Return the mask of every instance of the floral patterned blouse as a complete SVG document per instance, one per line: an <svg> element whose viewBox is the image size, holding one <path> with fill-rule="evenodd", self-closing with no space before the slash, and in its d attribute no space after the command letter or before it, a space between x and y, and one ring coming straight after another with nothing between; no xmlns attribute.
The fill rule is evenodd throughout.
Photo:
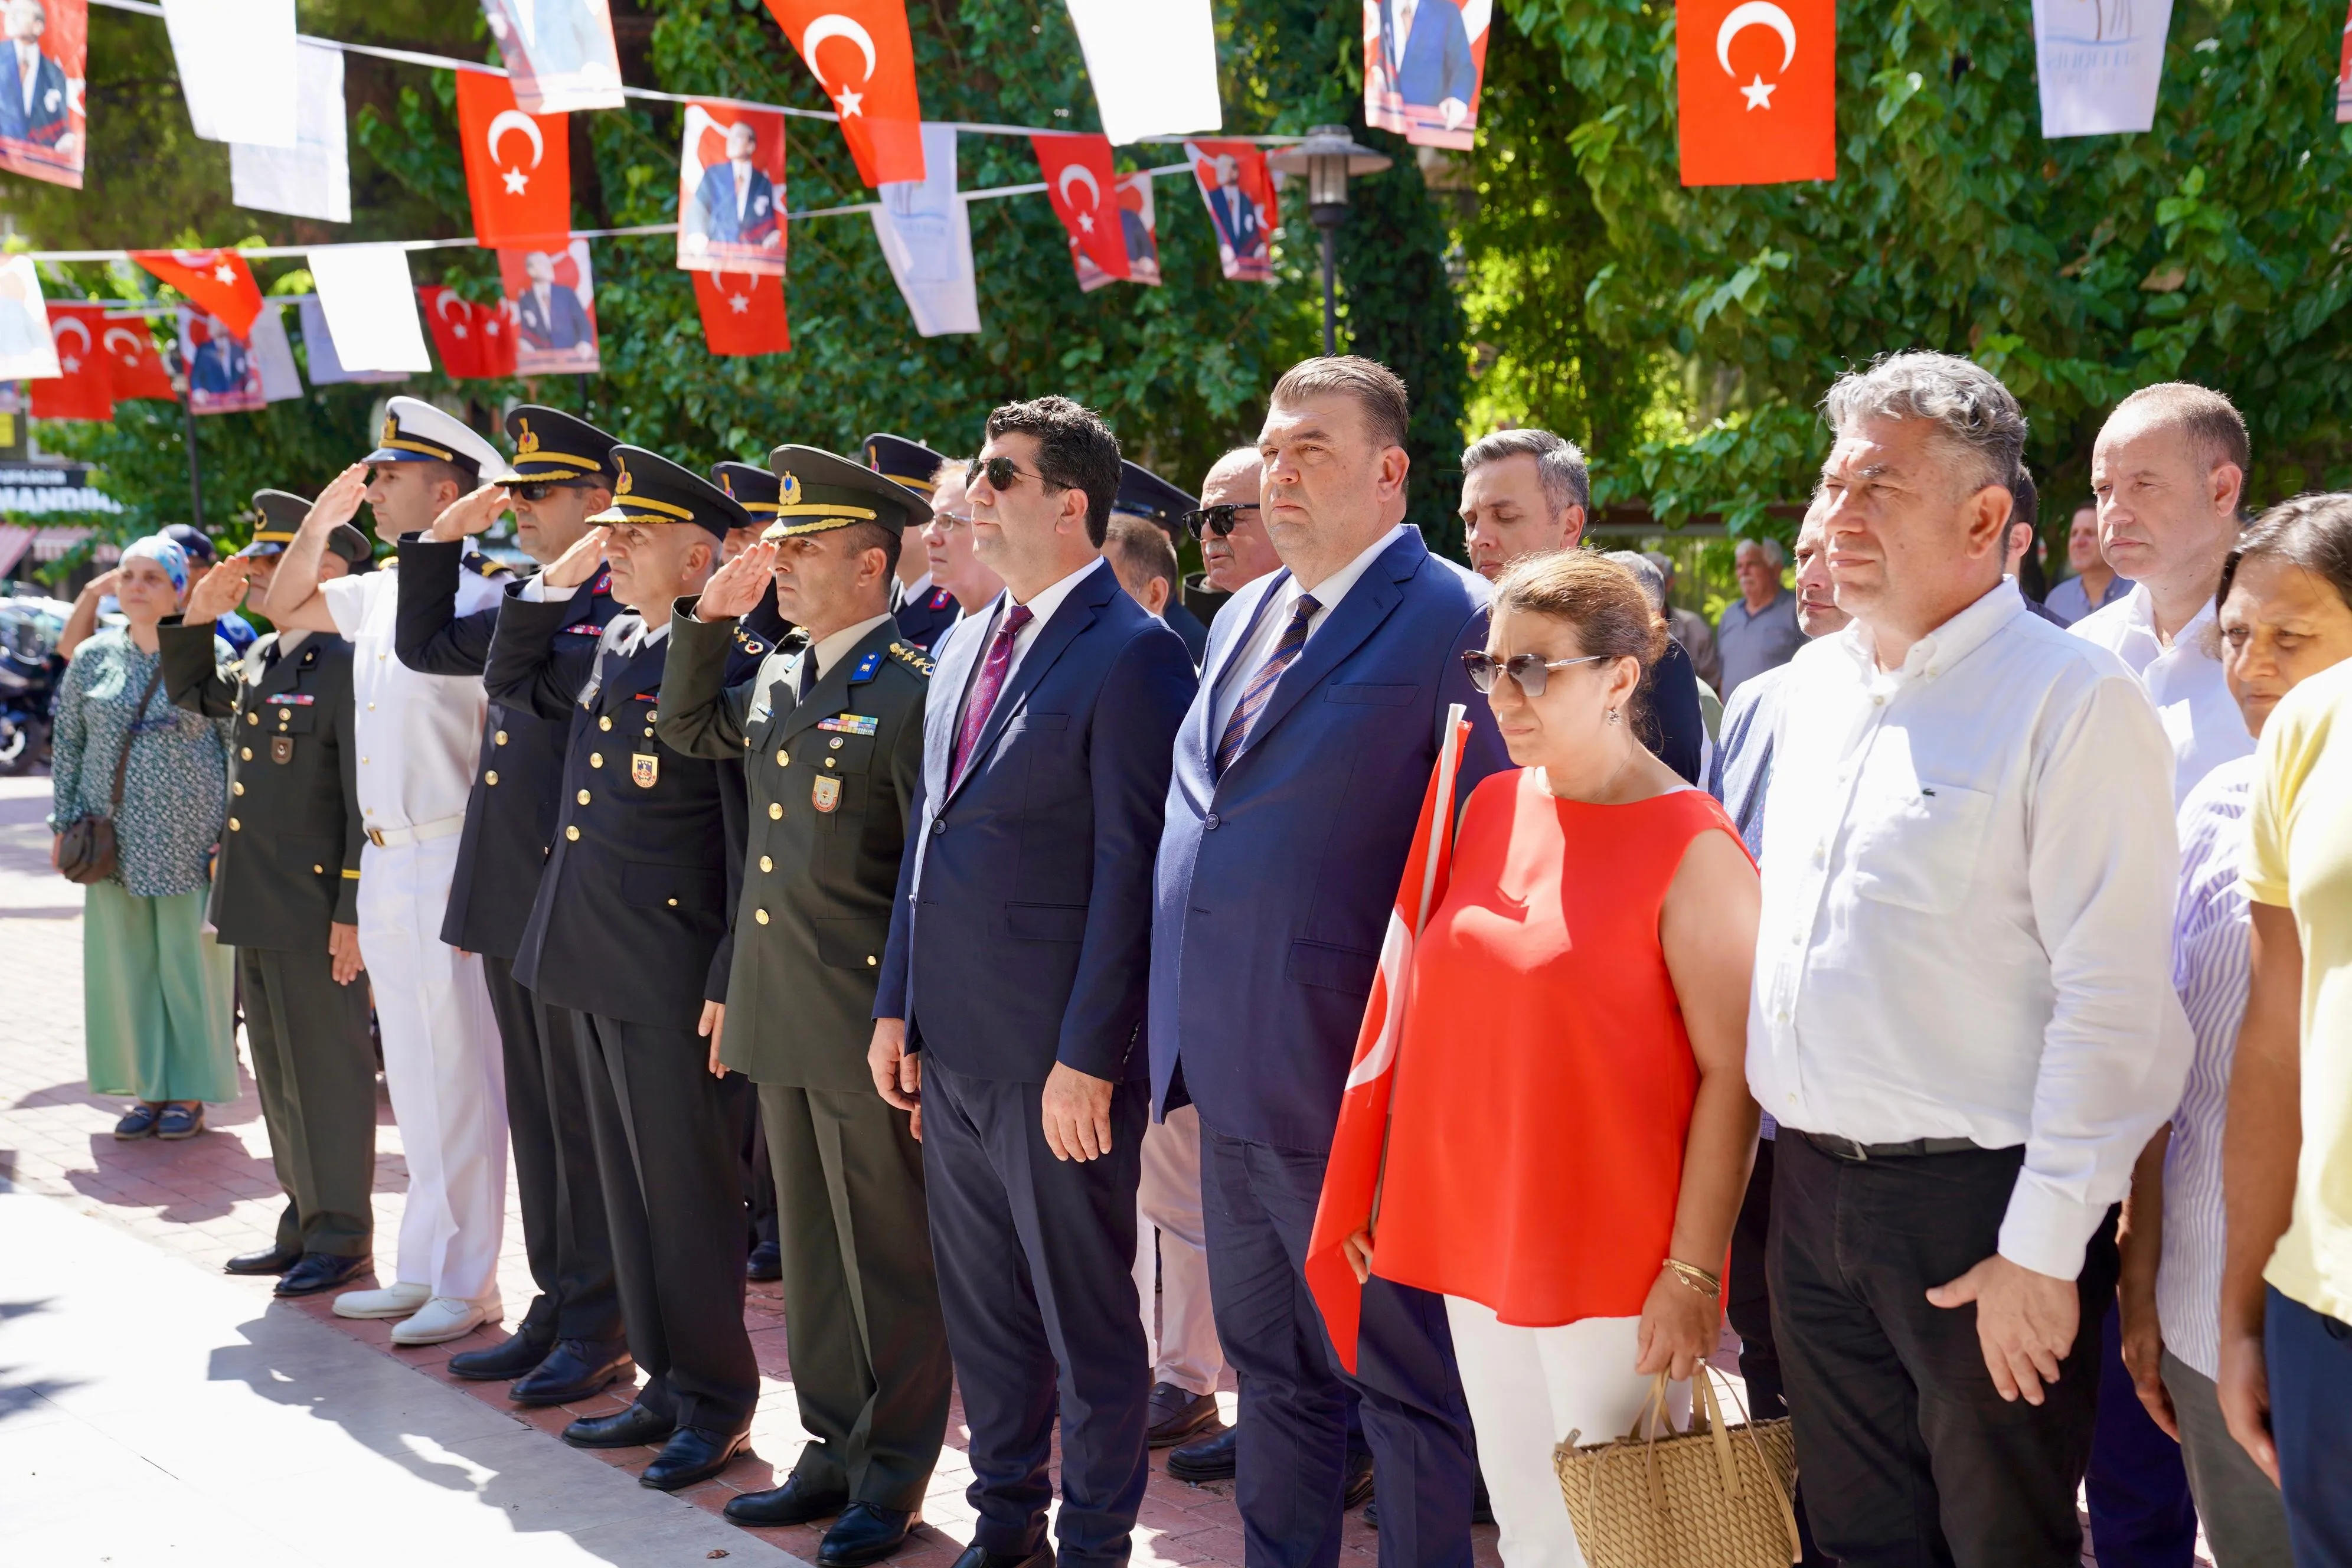
<svg viewBox="0 0 2352 1568"><path fill-rule="evenodd" d="M132 711L162 657L141 650L122 626L96 633L75 652L58 699L52 743L53 810L48 822L55 831L84 817L109 815L114 767L127 733L136 733L128 758L121 810L115 812L119 862L113 879L135 896L167 897L201 889L208 885L210 858L226 816L228 721L202 718L175 707L159 683L140 715Z"/></svg>

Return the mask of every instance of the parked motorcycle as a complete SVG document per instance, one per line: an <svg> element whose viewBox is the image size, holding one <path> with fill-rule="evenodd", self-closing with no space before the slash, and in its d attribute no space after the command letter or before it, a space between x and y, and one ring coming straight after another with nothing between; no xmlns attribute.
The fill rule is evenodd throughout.
<svg viewBox="0 0 2352 1568"><path fill-rule="evenodd" d="M51 599L34 597L0 598L0 774L21 774L49 763L53 700L62 667L54 655L71 605Z"/></svg>

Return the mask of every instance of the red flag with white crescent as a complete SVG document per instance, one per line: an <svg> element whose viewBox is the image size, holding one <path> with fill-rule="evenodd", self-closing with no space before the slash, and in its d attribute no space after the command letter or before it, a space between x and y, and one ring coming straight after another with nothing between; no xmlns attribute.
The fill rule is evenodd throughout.
<svg viewBox="0 0 2352 1568"><path fill-rule="evenodd" d="M467 300L450 289L438 285L419 287L416 293L444 374L454 379L496 379L516 374L517 335L503 302L478 304Z"/></svg>
<svg viewBox="0 0 2352 1568"><path fill-rule="evenodd" d="M766 0L769 9L833 102L842 132L863 181L871 187L896 182L921 182L926 178L920 124L922 119L905 0Z"/></svg>
<svg viewBox="0 0 2352 1568"><path fill-rule="evenodd" d="M1835 0L1680 0L1676 6L1677 67L1681 182L1687 186L1780 183L1835 179Z"/></svg>
<svg viewBox="0 0 2352 1568"><path fill-rule="evenodd" d="M1343 1251L1343 1243L1360 1230L1374 1230L1387 1141L1391 1093L1406 1009L1406 994L1418 936L1445 891L1453 847L1456 784L1470 726L1461 704L1448 710L1446 741L1433 768L1386 934L1348 1079L1304 1265L1304 1274L1343 1366L1355 1373L1362 1290Z"/></svg>
<svg viewBox="0 0 2352 1568"><path fill-rule="evenodd" d="M485 247L517 246L541 249L567 239L572 226L567 115L531 115L518 107L509 79L483 71L463 70L457 72L457 107L460 138L477 243Z"/></svg>
<svg viewBox="0 0 2352 1568"><path fill-rule="evenodd" d="M50 303L47 310L62 376L32 380L31 412L35 418L106 421L112 418L113 400L110 362L100 344L106 328L104 308L97 305Z"/></svg>
<svg viewBox="0 0 2352 1568"><path fill-rule="evenodd" d="M135 398L155 398L176 402L178 395L153 337L148 319L140 313L106 314L99 331L98 349L108 361L111 398L116 402Z"/></svg>
<svg viewBox="0 0 2352 1568"><path fill-rule="evenodd" d="M160 280L180 290L194 305L220 320L236 336L247 336L262 308L262 296L245 259L233 249L130 251L131 259Z"/></svg>
<svg viewBox="0 0 2352 1568"><path fill-rule="evenodd" d="M772 273L697 271L691 273L709 353L724 356L750 356L789 352L792 347L782 277Z"/></svg>
<svg viewBox="0 0 2352 1568"><path fill-rule="evenodd" d="M1076 246L1108 278L1124 279L1130 277L1130 264L1115 192L1118 177L1113 167L1110 142L1099 133L1044 133L1029 137L1041 164L1050 202Z"/></svg>

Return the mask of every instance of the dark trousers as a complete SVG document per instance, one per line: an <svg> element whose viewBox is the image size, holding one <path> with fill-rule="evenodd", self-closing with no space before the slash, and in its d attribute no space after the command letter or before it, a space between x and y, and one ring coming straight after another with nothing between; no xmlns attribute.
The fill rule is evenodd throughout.
<svg viewBox="0 0 2352 1568"><path fill-rule="evenodd" d="M1775 1150L1774 1140L1759 1139L1750 1177L1732 1233L1727 1282L1727 1317L1740 1341L1738 1362L1751 1416L1759 1421L1786 1417L1788 1410L1779 1354L1771 1327L1770 1298L1767 1268ZM1803 1550L1801 1562L1810 1568L1827 1563L1812 1538L1801 1485L1793 1500Z"/></svg>
<svg viewBox="0 0 2352 1568"><path fill-rule="evenodd" d="M1250 1568L1334 1568L1339 1551L1349 1388L1360 1394L1362 1434L1373 1458L1380 1510L1380 1556L1386 1568L1466 1568L1471 1561L1470 1525L1475 1472L1470 1425L1441 1297L1375 1278L1364 1288L1356 1376L1344 1374L1302 1270L1328 1157L1235 1140L1203 1125L1203 1210L1213 1310L1222 1342L1238 1375L1241 1400L1235 1487Z"/></svg>
<svg viewBox="0 0 2352 1568"><path fill-rule="evenodd" d="M762 1127L763 1116L758 1096L754 1096L748 1117L742 1160L745 1202L749 1216L747 1252L763 1246L773 1247L780 1246L777 1184L769 1144Z"/></svg>
<svg viewBox="0 0 2352 1568"><path fill-rule="evenodd" d="M1973 1308L1937 1309L1924 1296L1994 1253L2023 1148L1863 1161L1834 1159L1784 1127L1777 1142L1769 1276L1773 1319L1812 1527L1823 1551L1853 1568L2079 1568L2082 1542L2074 1500L2089 1450L2097 1402L2098 1325L2118 1274L2113 1211L2088 1245L2077 1289L2081 1317L2075 1339L2042 1405L2002 1401L1983 1362Z"/></svg>
<svg viewBox="0 0 2352 1568"><path fill-rule="evenodd" d="M680 1425L732 1436L748 1429L759 1395L758 1373L744 1323L743 1208L739 1152L743 1091L730 1095L708 1070L709 1042L688 1028L664 1028L592 1015L579 1015L586 1097L613 1247L618 1290L631 1353L649 1377L636 1402Z"/></svg>
<svg viewBox="0 0 2352 1568"><path fill-rule="evenodd" d="M2191 1568L2199 1524L2179 1443L2158 1426L2142 1404L2122 1358L2119 1310L2111 1301L2101 1322L2101 1363L2097 1414L2085 1480L2092 1548L2100 1568Z"/></svg>
<svg viewBox="0 0 2352 1568"><path fill-rule="evenodd" d="M2347 1481L2347 1454L2352 1452L2352 1325L2310 1309L2266 1287L2265 1350L2272 1424L2295 1568L2352 1568L2352 1485Z"/></svg>
<svg viewBox="0 0 2352 1568"><path fill-rule="evenodd" d="M1140 1141L1150 1108L1144 1084L1118 1083L1111 1098L1111 1152L1091 1163L1056 1160L1041 1131L1041 1085L982 1079L954 1072L925 1058L922 1152L931 1237L947 1336L971 1436L969 1457L976 1477L967 1495L979 1515L971 1543L992 1552L1030 1553L1042 1542L1052 1489L1046 1468L1057 1413L1062 1447L1059 1557L1064 1564L1124 1564L1148 1474L1145 1438L1150 1373L1133 1278Z"/></svg>
<svg viewBox="0 0 2352 1568"><path fill-rule="evenodd" d="M624 1337L611 1244L589 1119L576 1014L548 1005L514 979L512 960L484 954L484 977L502 1044L509 1136L526 1254L537 1294L515 1332L543 1344L561 1339L613 1342Z"/></svg>
<svg viewBox="0 0 2352 1568"><path fill-rule="evenodd" d="M277 1226L277 1246L342 1257L365 1257L372 1252L376 1105L367 981L363 975L342 986L334 982L323 928L316 952L237 949L236 960L257 1088L271 1144L274 1171L289 1200Z"/></svg>
<svg viewBox="0 0 2352 1568"><path fill-rule="evenodd" d="M921 1145L909 1134L909 1118L868 1090L841 1091L765 1085L759 1087L760 1118L775 1177L773 1213L782 1258L787 1341L801 1424L813 1436L793 1468L817 1492L845 1492L850 1500L908 1511L919 1508L944 1437L952 1374L928 1228Z"/></svg>

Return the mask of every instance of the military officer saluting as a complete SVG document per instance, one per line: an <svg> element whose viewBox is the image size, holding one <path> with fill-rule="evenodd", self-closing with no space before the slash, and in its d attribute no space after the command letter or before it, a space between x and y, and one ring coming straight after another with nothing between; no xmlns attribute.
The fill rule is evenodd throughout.
<svg viewBox="0 0 2352 1568"><path fill-rule="evenodd" d="M869 434L863 443L867 468L916 492L925 504L924 514L902 531L901 549L894 571L897 588L893 612L901 637L928 651L959 617L961 608L951 591L933 580L921 531L931 521L929 508L940 470L949 459L919 442L888 433Z"/></svg>
<svg viewBox="0 0 2352 1568"><path fill-rule="evenodd" d="M815 1559L822 1568L857 1568L898 1551L914 1520L943 1439L951 1376L929 1247L920 1153L907 1116L877 1097L864 1060L911 801L919 786L929 658L902 637L889 612L891 574L906 525L929 516L923 498L833 453L787 445L771 454L779 489L775 524L675 616L658 733L678 751L745 760L751 808L723 1045L713 1058L756 1081L778 1189L787 1334L802 1425L814 1436L783 1486L730 1500L727 1517L747 1524L800 1523L838 1515ZM800 638L746 681L721 687L736 617L772 580L780 608L800 626Z"/></svg>
<svg viewBox="0 0 2352 1568"><path fill-rule="evenodd" d="M634 1372L626 1348L572 1014L540 998L515 980L515 962L557 825L568 721L545 721L526 707L489 702L441 938L448 945L480 955L505 1066L507 1117L526 1253L537 1294L508 1341L453 1356L448 1369L461 1378L513 1382L509 1397L526 1407L572 1403ZM493 480L441 513L423 535L402 545L395 653L410 669L435 676L480 677L505 598L461 616L460 590L486 568L467 544L511 508L517 545L544 568L592 530L587 519L609 506L614 477L607 465L617 439L556 408L523 404L505 417L516 457ZM554 638L555 658L584 683L604 626L621 610L602 574L568 602L569 615Z"/></svg>
<svg viewBox="0 0 2352 1568"><path fill-rule="evenodd" d="M271 1247L229 1259L228 1273L279 1275L277 1295L301 1296L343 1285L372 1268L375 1115L374 1063L356 925L363 836L356 781L352 645L338 636L296 630L262 637L235 663L216 664L215 621L243 601L252 581L266 579L310 501L285 491L263 490L252 498L263 519L252 542L194 589L184 618L159 627L164 684L172 701L194 713L234 720L230 814L221 842L208 912L220 941L236 948L253 1066L277 1176L287 1197ZM337 577L373 566L369 541L346 523L331 535L320 575Z"/></svg>
<svg viewBox="0 0 2352 1568"><path fill-rule="evenodd" d="M722 563L731 561L759 540L776 516L779 480L770 470L750 464L727 459L712 466L709 478L741 507L750 519L748 527L730 531L722 552ZM774 587L771 582L755 607L738 617L725 679L730 686L749 678L767 656L782 645L794 627L780 610Z"/></svg>
<svg viewBox="0 0 2352 1568"><path fill-rule="evenodd" d="M665 1446L640 1480L672 1490L714 1475L746 1447L759 1378L743 1321L745 1236L739 1138L724 1089L707 1070L708 1042L723 1025L726 918L740 869L744 804L740 767L680 753L656 738L671 605L699 591L716 565L725 531L745 521L736 503L697 474L636 447L614 448L612 506L591 520L604 524L509 596L497 626L485 679L494 700L569 721L557 829L514 969L517 980L544 1001L580 1015L587 1102L629 1346L649 1380L625 1412L572 1422L562 1437L578 1447ZM605 626L585 679L556 649L572 611L567 601L604 569L625 611Z"/></svg>

